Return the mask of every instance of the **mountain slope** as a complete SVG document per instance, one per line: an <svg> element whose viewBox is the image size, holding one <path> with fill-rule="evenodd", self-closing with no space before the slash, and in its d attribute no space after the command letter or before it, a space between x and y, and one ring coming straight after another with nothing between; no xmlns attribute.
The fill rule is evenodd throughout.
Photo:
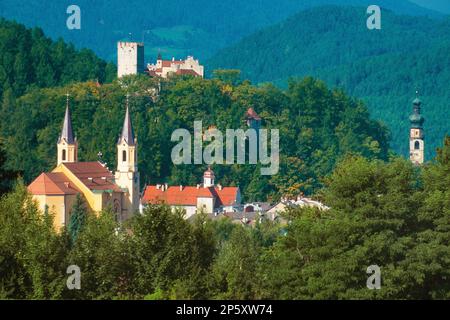
<svg viewBox="0 0 450 320"><path fill-rule="evenodd" d="M444 13L445 14L450 14L450 4L448 0L411 0L411 2L415 3L423 7L427 8Z"/></svg>
<svg viewBox="0 0 450 320"><path fill-rule="evenodd" d="M25 93L29 88L58 86L76 81L97 80L101 82L112 79L115 75L115 66L107 63L96 56L92 51L85 49L78 51L61 40L55 42L46 37L40 29L26 29L24 25L0 19L0 70L0 100L6 91L15 96L19 96Z"/></svg>
<svg viewBox="0 0 450 320"><path fill-rule="evenodd" d="M373 1L365 0L280 0L275 2L271 0L254 0L250 1L232 0L174 0L170 1L156 0L128 0L125 5L123 0L79 0L75 3L81 8L81 30L67 30L66 25L66 8L74 2L66 0L57 1L43 0L27 0L26 5L16 0L1 0L0 5L0 15L8 19L14 19L29 26L39 26L49 35L54 38L61 37L72 42L78 47L90 47L103 58L114 61L116 52L116 40L127 38L132 32L132 38L140 41L144 38L147 48L147 60L153 60L159 50L165 55L174 55L180 58L187 54L193 54L203 59L212 55L219 49L231 44L259 29L281 21L298 11L324 4L355 5L368 6ZM406 0L378 0L377 4L403 14L438 16L435 12L420 7Z"/></svg>
<svg viewBox="0 0 450 320"><path fill-rule="evenodd" d="M418 88L424 97L424 113L427 120L427 159L433 155L435 147L440 144L445 133L449 132L448 91L446 87L450 78L450 60L447 55L450 44L449 32L450 20L438 21L424 17L398 16L384 10L382 17L382 31L369 31L366 27L366 14L364 8L322 7L302 12L277 25L267 28L244 39L236 45L221 51L207 63L208 69L225 68L233 68L242 69L244 77L256 82L273 81L284 86L289 77L311 75L326 80L330 85L341 87L354 96L364 99L375 117L387 123L391 130L393 141L392 146L398 152L406 155L408 151L408 115L411 111L410 101L414 98L414 93Z"/></svg>

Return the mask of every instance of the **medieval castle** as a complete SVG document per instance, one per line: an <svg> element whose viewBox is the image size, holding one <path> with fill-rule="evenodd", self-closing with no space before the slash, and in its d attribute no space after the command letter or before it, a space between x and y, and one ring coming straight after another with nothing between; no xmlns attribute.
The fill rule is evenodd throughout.
<svg viewBox="0 0 450 320"><path fill-rule="evenodd" d="M194 59L192 56L188 56L185 60L176 60L173 58L170 60L163 60L162 55L158 55L157 60L155 64L148 64L145 68L144 61L144 44L136 42L118 42L117 54L118 58L118 66L117 73L118 79L125 75L136 74L148 74L149 76L166 78L172 74L181 75L191 75L204 78L204 67L200 65L199 60Z"/></svg>

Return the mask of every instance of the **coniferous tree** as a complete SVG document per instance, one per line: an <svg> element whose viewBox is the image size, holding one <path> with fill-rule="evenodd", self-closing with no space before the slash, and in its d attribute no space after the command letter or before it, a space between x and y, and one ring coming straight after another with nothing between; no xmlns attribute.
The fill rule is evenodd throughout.
<svg viewBox="0 0 450 320"><path fill-rule="evenodd" d="M75 202L72 208L68 227L68 231L70 235L73 242L77 240L79 234L85 226L87 218L88 211L83 197L81 194L77 194Z"/></svg>

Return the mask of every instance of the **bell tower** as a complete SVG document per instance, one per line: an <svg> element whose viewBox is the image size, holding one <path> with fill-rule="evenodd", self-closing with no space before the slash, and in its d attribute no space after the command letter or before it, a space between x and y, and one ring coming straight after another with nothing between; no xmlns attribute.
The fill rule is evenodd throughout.
<svg viewBox="0 0 450 320"><path fill-rule="evenodd" d="M126 102L126 111L122 131L117 143L117 170L115 173L115 179L116 183L124 192L122 204L122 217L124 220L130 218L132 214L139 210L139 201L140 197L139 190L140 182L137 164L137 139L135 138L129 111L129 95L127 95Z"/></svg>
<svg viewBox="0 0 450 320"><path fill-rule="evenodd" d="M424 139L423 124L425 120L421 114L421 107L422 103L418 96L418 92L416 92L417 97L413 102L413 112L409 118L411 124L410 133L410 159L414 164L419 165L424 164Z"/></svg>
<svg viewBox="0 0 450 320"><path fill-rule="evenodd" d="M62 163L72 163L78 161L78 144L77 140L74 136L72 127L70 110L69 105L69 94L67 94L65 115L63 123L63 127L61 133L57 142L57 165L60 165Z"/></svg>
<svg viewBox="0 0 450 320"><path fill-rule="evenodd" d="M203 184L204 188L207 188L212 187L216 184L214 183L215 177L215 175L213 171L212 171L210 167L208 167L208 168L204 173L203 180Z"/></svg>

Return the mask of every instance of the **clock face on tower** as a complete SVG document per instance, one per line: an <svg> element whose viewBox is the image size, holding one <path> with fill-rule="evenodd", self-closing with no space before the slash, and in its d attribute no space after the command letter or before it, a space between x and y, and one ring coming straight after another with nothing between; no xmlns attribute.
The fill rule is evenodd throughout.
<svg viewBox="0 0 450 320"><path fill-rule="evenodd" d="M411 129L411 137L414 138L420 138L421 136L421 130L417 129Z"/></svg>

